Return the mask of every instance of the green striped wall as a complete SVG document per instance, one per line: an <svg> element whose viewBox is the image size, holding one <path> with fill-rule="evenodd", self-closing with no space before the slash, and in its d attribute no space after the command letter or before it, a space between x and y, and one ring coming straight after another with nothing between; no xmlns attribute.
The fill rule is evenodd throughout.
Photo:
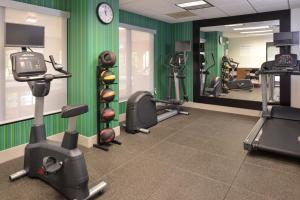
<svg viewBox="0 0 300 200"><path fill-rule="evenodd" d="M126 113L127 103L128 102L121 102L119 105L119 113L121 114Z"/></svg>
<svg viewBox="0 0 300 200"><path fill-rule="evenodd" d="M110 50L118 54L119 46L119 0L109 0L105 1L101 0L90 0L86 1L80 0L73 0L70 6L71 16L69 30L69 55L68 53L70 70L73 76L69 81L68 95L70 104L85 103L89 105L89 112L78 120L78 130L84 135L89 137L96 134L96 126L97 128L96 119L97 108L96 95L96 67L98 63L98 55L105 50ZM115 15L114 21L109 25L104 25L98 21L96 14L96 7L101 2L108 2L113 8ZM119 126L118 119L119 114L118 91L118 83L112 86L117 95L114 102L110 106L116 110L116 119L111 123L112 127ZM114 68L113 71L118 78L118 68Z"/></svg>
<svg viewBox="0 0 300 200"><path fill-rule="evenodd" d="M14 123L7 125L0 126L0 151L3 150L16 146L26 143L29 141L30 130L31 128L32 120L28 120L20 122ZM46 125L47 132L47 136L55 135L56 134L63 131L67 126L67 122L65 119L61 119L60 114L54 114L56 115L51 115L46 117L44 121Z"/></svg>
<svg viewBox="0 0 300 200"><path fill-rule="evenodd" d="M58 9L71 12L71 16L69 24L68 59L68 64L69 70L73 73L73 77L68 81L68 101L70 104L85 103L89 105L89 113L81 117L78 121L78 128L81 133L86 136L91 136L96 134L96 77L95 73L97 62L97 57L100 52L107 49L114 51L118 54L118 47L119 5L119 0L111 0L105 1L111 4L115 12L115 17L114 21L111 25L105 26L98 22L96 15L96 7L101 0L97 0L18 0L16 1L52 8ZM18 122L7 125L0 126L0 151L28 142L32 120L25 120L27 121ZM45 122L48 136L64 131L67 126L66 120L62 120L58 114L45 117ZM118 96L112 106L117 111L116 116L118 115L119 107ZM115 120L112 124L113 127L118 126L118 117ZM113 88L118 95L118 85L114 85ZM112 71L118 76L118 70L117 68Z"/></svg>

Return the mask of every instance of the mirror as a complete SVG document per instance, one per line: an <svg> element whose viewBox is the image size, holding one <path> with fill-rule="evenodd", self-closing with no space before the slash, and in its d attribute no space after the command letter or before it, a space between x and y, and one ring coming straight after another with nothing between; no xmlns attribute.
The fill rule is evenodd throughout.
<svg viewBox="0 0 300 200"><path fill-rule="evenodd" d="M200 29L200 85L200 96L253 101L262 102L260 77L256 74L260 69L261 65L266 61L274 59L275 55L279 53L279 49L272 44L273 40L273 33L279 32L279 20L274 20L270 21L255 22L240 24L231 24L219 26L205 27ZM279 86L280 81L280 77L274 77L269 79L269 102L278 102L280 98Z"/></svg>

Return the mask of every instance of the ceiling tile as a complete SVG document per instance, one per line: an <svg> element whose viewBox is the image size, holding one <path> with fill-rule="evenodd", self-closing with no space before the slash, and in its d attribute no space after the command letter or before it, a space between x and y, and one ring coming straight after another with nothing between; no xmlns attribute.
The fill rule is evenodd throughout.
<svg viewBox="0 0 300 200"><path fill-rule="evenodd" d="M135 1L120 5L121 9L126 8L134 8L142 10L146 10L151 9L154 13L155 14L159 14L163 13L164 14L168 13L179 12L184 11L184 9L180 8L173 4L167 1L157 0L137 0L139 1Z"/></svg>
<svg viewBox="0 0 300 200"><path fill-rule="evenodd" d="M250 14L258 12L264 12L277 10L288 9L288 0L205 0L215 7L209 8L190 11L197 15L196 17L187 18L179 19L174 19L165 15L167 14L177 12L181 12L185 10L179 7L174 4L188 2L192 0L120 0L120 8L127 11L147 16L153 18L172 23L177 22L193 20L205 19L239 15ZM291 8L300 7L300 0L289 0Z"/></svg>
<svg viewBox="0 0 300 200"><path fill-rule="evenodd" d="M215 7L209 7L211 8L207 8L195 10L191 10L190 12L191 12L198 15L199 16L204 19L213 18L217 18L229 16L227 14Z"/></svg>
<svg viewBox="0 0 300 200"><path fill-rule="evenodd" d="M249 14L257 12L251 7L247 0L206 0L210 3L224 12L231 16Z"/></svg>
<svg viewBox="0 0 300 200"><path fill-rule="evenodd" d="M259 12L265 12L279 10L289 9L288 2L288 0L249 0L249 1L255 9Z"/></svg>
<svg viewBox="0 0 300 200"><path fill-rule="evenodd" d="M228 14L232 16L241 15L256 13L256 12L247 2L246 4L242 3L244 4L227 5L221 5L220 8L222 10Z"/></svg>
<svg viewBox="0 0 300 200"><path fill-rule="evenodd" d="M289 0L290 6L292 8L300 8L300 0Z"/></svg>

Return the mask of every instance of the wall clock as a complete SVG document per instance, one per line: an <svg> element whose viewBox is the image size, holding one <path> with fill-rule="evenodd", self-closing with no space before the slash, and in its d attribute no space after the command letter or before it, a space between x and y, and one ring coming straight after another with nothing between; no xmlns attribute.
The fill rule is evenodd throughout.
<svg viewBox="0 0 300 200"><path fill-rule="evenodd" d="M99 20L100 21L104 24L110 24L113 20L114 17L114 13L112 7L107 3L100 3L97 7L97 16Z"/></svg>

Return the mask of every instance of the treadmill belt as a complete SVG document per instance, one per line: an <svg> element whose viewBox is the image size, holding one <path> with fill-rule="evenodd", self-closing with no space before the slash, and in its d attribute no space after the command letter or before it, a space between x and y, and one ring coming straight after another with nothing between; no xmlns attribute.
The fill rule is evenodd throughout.
<svg viewBox="0 0 300 200"><path fill-rule="evenodd" d="M262 134L259 141L258 148L273 152L275 152L285 154L292 156L300 157L300 141L299 143L298 139L300 136L300 122L298 121L285 120L281 119L272 118L267 120L266 121L262 128Z"/></svg>

